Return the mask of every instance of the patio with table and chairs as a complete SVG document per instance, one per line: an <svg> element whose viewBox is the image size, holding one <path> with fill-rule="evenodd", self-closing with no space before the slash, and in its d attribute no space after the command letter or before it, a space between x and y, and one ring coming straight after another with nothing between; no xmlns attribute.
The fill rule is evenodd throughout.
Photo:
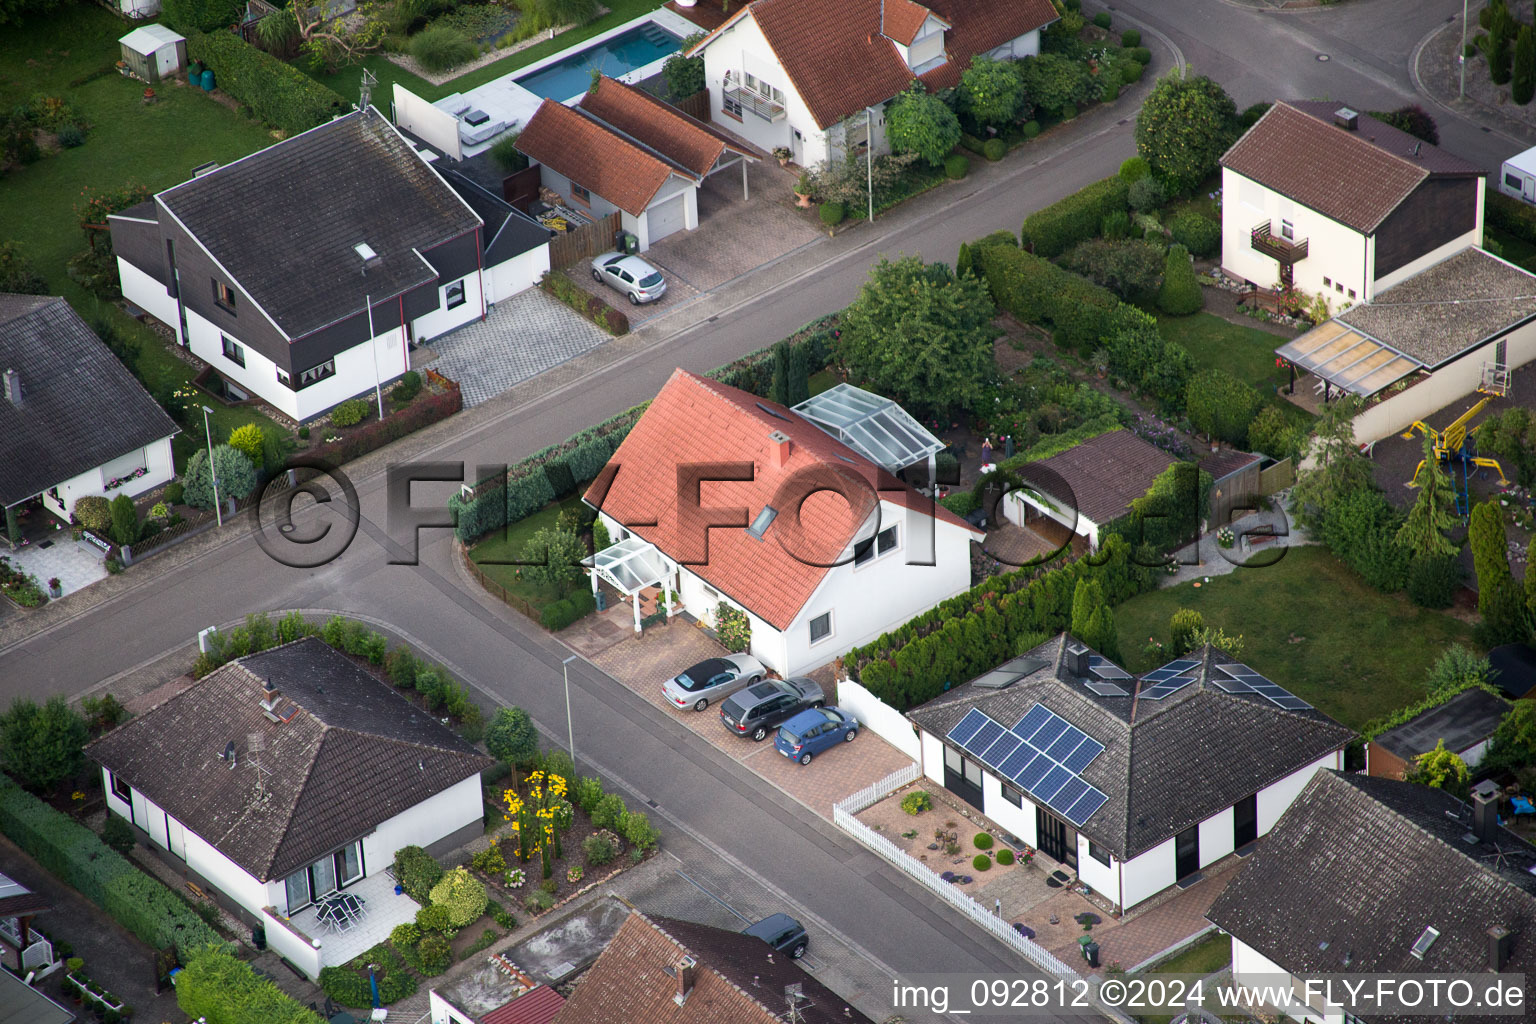
<svg viewBox="0 0 1536 1024"><path fill-rule="evenodd" d="M293 914L289 922L306 936L319 942L323 964L328 966L345 965L365 951L386 940L395 926L414 921L419 905L407 895L394 893L395 881L382 870L349 886L321 897L310 906Z"/></svg>

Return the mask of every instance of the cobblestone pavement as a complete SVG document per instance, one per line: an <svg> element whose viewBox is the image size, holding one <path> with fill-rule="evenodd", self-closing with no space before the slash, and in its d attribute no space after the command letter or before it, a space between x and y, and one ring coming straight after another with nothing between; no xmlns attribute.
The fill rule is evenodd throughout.
<svg viewBox="0 0 1536 1024"><path fill-rule="evenodd" d="M1491 81L1486 59L1479 53L1466 61L1465 98L1461 97L1461 67L1457 60L1462 38L1459 15L1455 17L1423 46L1412 69L1418 86L1435 99L1460 115L1514 138L1530 141L1536 140L1536 109L1510 102L1510 86L1496 86ZM1474 3L1469 9L1468 41L1481 30L1475 21L1482 3ZM1511 8L1521 20L1529 22L1531 10L1527 2Z"/></svg>
<svg viewBox="0 0 1536 1024"><path fill-rule="evenodd" d="M17 550L6 552L14 568L35 575L40 586L46 588L50 579L59 578L64 594L72 593L90 585L107 576L102 551L86 542L72 540L69 531L61 530L42 542L30 544Z"/></svg>
<svg viewBox="0 0 1536 1024"><path fill-rule="evenodd" d="M536 287L493 305L484 321L476 321L430 342L426 347L438 357L430 364L434 370L460 383L466 409L485 402L517 384L602 345L610 336Z"/></svg>

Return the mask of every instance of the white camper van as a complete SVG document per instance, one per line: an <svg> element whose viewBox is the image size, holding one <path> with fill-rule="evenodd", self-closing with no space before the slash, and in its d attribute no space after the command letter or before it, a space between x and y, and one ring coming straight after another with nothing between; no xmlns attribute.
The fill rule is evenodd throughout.
<svg viewBox="0 0 1536 1024"><path fill-rule="evenodd" d="M1536 205L1536 146L1506 160L1502 165L1499 184L1500 191L1522 201Z"/></svg>

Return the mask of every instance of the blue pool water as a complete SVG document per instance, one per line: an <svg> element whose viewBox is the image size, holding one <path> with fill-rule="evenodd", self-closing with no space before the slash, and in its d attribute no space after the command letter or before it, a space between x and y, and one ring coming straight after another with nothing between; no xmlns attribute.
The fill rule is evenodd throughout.
<svg viewBox="0 0 1536 1024"><path fill-rule="evenodd" d="M591 69L596 68L611 77L616 77L671 55L680 49L681 38L651 22L646 22L593 47L573 53L535 73L516 80L518 85L541 97L563 102L586 92L591 83Z"/></svg>

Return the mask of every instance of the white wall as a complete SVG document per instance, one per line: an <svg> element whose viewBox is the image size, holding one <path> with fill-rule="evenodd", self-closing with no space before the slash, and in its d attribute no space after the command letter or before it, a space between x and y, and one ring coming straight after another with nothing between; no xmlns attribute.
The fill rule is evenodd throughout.
<svg viewBox="0 0 1536 1024"><path fill-rule="evenodd" d="M649 216L651 210L671 200L681 192L684 196L684 230L695 230L698 226L697 188L692 180L674 175L660 188L640 218L631 218L628 214L624 214L625 228L635 233L639 239L638 249L645 252L651 245ZM635 226L630 226L632 220Z"/></svg>
<svg viewBox="0 0 1536 1024"><path fill-rule="evenodd" d="M1038 842L1037 818L1035 805L1025 796L1021 801L1022 807L1016 806L1003 797L1001 789L1002 784L1000 779L984 768L982 781L983 811L986 817L1029 846L1036 847ZM942 746L939 753L941 779L942 777Z"/></svg>
<svg viewBox="0 0 1536 1024"><path fill-rule="evenodd" d="M294 930L290 924L280 917L263 910L261 914L267 941L270 947L313 979L318 978L323 965L321 949L314 944L314 940Z"/></svg>
<svg viewBox="0 0 1536 1024"><path fill-rule="evenodd" d="M1091 550L1098 550L1100 525L1084 515L1048 506L1043 500L1023 490L1008 491L1000 503L1004 518L1015 525L1023 527L1025 523L1025 504L1034 510L1031 515L1042 514L1087 539Z"/></svg>
<svg viewBox="0 0 1536 1024"><path fill-rule="evenodd" d="M1230 854L1235 851L1235 815L1233 807L1229 807L1200 822L1198 827L1199 865L1203 868Z"/></svg>
<svg viewBox="0 0 1536 1024"><path fill-rule="evenodd" d="M429 1009L431 1024L477 1024L474 1020L464 1015L434 990L429 990Z"/></svg>
<svg viewBox="0 0 1536 1024"><path fill-rule="evenodd" d="M1299 997L1300 976L1293 975L1277 964L1242 942L1235 935L1231 937L1232 949L1233 981L1240 985L1254 985L1271 989L1289 980ZM1343 1013L1331 1013L1324 1016L1308 1013L1298 1008L1287 1013L1288 1017L1296 1020L1318 1022L1325 1021L1329 1024L1342 1024Z"/></svg>
<svg viewBox="0 0 1536 1024"><path fill-rule="evenodd" d="M1261 288L1273 288L1279 279L1279 263L1251 248L1251 230L1266 219L1271 222L1271 233L1278 238L1282 218L1293 222L1296 241L1308 241L1308 257L1294 265L1293 279L1296 287L1311 294L1325 292L1335 313L1372 295L1366 236L1291 200L1268 188L1225 167L1222 173L1222 268L1231 276L1252 281ZM1351 288L1356 292L1354 300L1347 295ZM1325 275L1331 282L1326 287L1323 282Z"/></svg>
<svg viewBox="0 0 1536 1024"><path fill-rule="evenodd" d="M583 203L573 198L570 179L544 164L539 164L541 185L558 193L572 209L581 212L589 212L595 218L600 218L616 212L618 208L595 192L590 192L590 203ZM626 220L625 226L627 230L636 231ZM630 218L627 212L623 217Z"/></svg>
<svg viewBox="0 0 1536 1024"><path fill-rule="evenodd" d="M135 496L174 479L174 466L171 439L167 437L139 450L145 474L109 491L105 488L106 478L102 467L95 467L54 486L60 498L57 503L44 494L44 504L67 520L77 500L83 496L96 495L111 498L119 494Z"/></svg>
<svg viewBox="0 0 1536 1024"><path fill-rule="evenodd" d="M393 99L395 122L397 126L411 132L455 161L462 159L458 118L413 93L397 82L393 84Z"/></svg>
<svg viewBox="0 0 1536 1024"><path fill-rule="evenodd" d="M1266 835L1305 787L1317 770L1324 768L1339 770L1343 768L1343 750L1326 755L1258 792L1257 797L1257 832L1259 836Z"/></svg>
<svg viewBox="0 0 1536 1024"><path fill-rule="evenodd" d="M827 158L825 135L816 123L751 15L747 14L713 39L703 52L712 119L765 151L781 146L791 148L798 163L809 167ZM771 122L745 110L740 121L723 113L723 78L731 70L734 82L740 82L742 73L750 73L767 81L785 94L785 117ZM797 142L792 134L797 128L803 138Z"/></svg>
<svg viewBox="0 0 1536 1024"><path fill-rule="evenodd" d="M427 846L469 824L481 821L483 815L480 776L476 773L407 810L377 825L373 832L363 838L364 868L368 876L382 871L391 864L397 850L408 845Z"/></svg>
<svg viewBox="0 0 1536 1024"><path fill-rule="evenodd" d="M1122 909L1128 909L1175 883L1176 875L1175 840L1171 838L1121 865L1121 877L1123 881Z"/></svg>
<svg viewBox="0 0 1536 1024"><path fill-rule="evenodd" d="M861 724L917 762L922 759L922 745L914 726L903 714L881 700L858 682L850 679L839 679L837 683L836 705L857 719Z"/></svg>
<svg viewBox="0 0 1536 1024"><path fill-rule="evenodd" d="M423 342L481 317L484 311L481 274L477 270L459 279L438 281L438 308L413 321L416 342ZM465 302L451 309L447 308L446 292L448 287L463 282ZM399 362L399 351L397 347L394 354L394 361ZM393 374L386 373L383 379L389 379Z"/></svg>
<svg viewBox="0 0 1536 1024"><path fill-rule="evenodd" d="M177 302L160 282L119 256L117 260L121 290L125 299L143 309L167 325L179 335L179 319Z"/></svg>
<svg viewBox="0 0 1536 1024"><path fill-rule="evenodd" d="M1118 905L1120 898L1118 861L1111 855L1109 865L1102 864L1090 855L1090 839L1078 832L1077 839L1077 849L1078 873L1080 880L1101 895Z"/></svg>
<svg viewBox="0 0 1536 1024"><path fill-rule="evenodd" d="M533 286L541 276L550 270L549 247L546 243L487 269L485 274L487 303L493 303L505 300Z"/></svg>
<svg viewBox="0 0 1536 1024"><path fill-rule="evenodd" d="M921 745L921 763L924 774L928 779L936 783L942 788L944 783L944 745L941 738L924 730L920 735Z"/></svg>

